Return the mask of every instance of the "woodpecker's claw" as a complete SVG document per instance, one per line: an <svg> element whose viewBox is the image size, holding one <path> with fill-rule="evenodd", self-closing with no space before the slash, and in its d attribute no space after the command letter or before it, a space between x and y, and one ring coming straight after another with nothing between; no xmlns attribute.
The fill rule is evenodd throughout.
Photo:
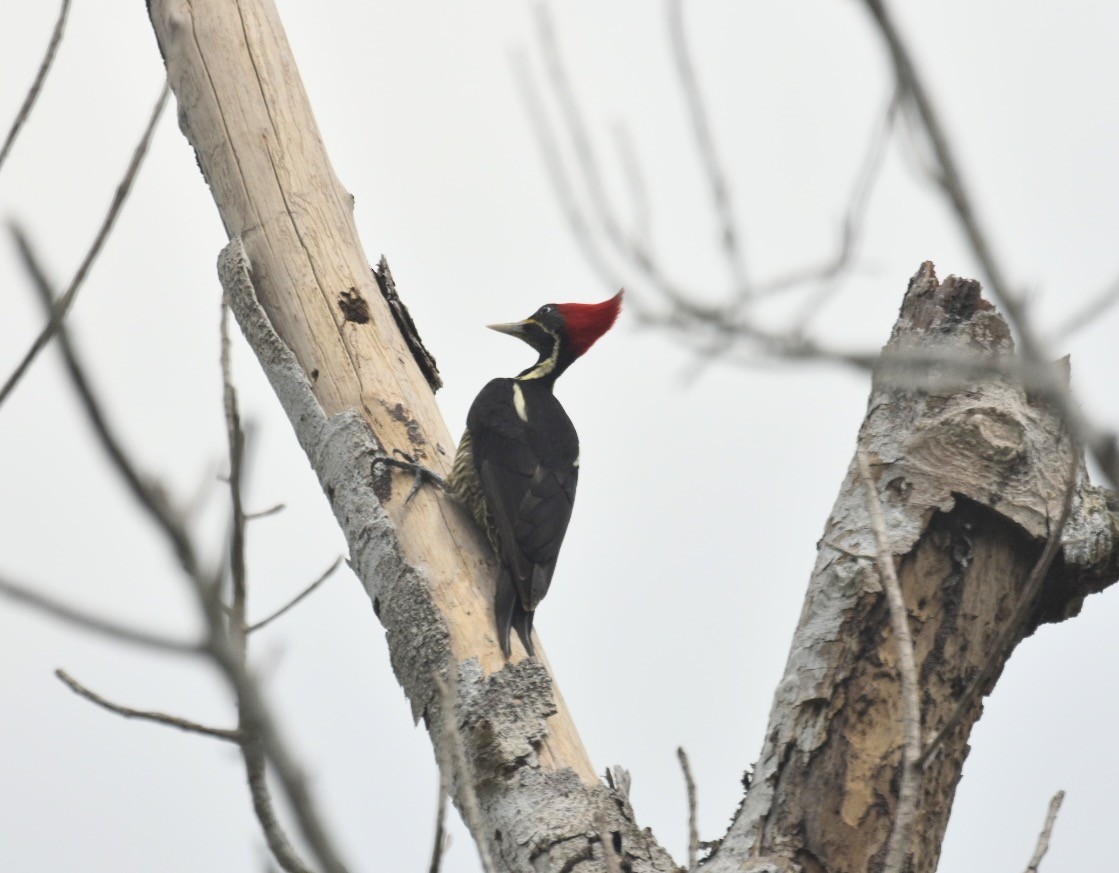
<svg viewBox="0 0 1119 873"><path fill-rule="evenodd" d="M394 455L399 455L401 459L385 454L378 454L375 460L388 466L407 471L412 473L414 478L412 486L404 502L409 503L425 482L436 486L446 492L448 488L446 478L419 463L413 456L397 448L392 451Z"/></svg>

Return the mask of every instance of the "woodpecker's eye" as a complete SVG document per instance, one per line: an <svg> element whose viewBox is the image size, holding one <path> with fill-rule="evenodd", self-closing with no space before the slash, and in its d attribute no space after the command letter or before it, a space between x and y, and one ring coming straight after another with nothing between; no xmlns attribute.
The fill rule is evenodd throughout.
<svg viewBox="0 0 1119 873"><path fill-rule="evenodd" d="M554 311L554 306L550 305L543 305L537 312L537 315L541 316L549 314Z"/></svg>

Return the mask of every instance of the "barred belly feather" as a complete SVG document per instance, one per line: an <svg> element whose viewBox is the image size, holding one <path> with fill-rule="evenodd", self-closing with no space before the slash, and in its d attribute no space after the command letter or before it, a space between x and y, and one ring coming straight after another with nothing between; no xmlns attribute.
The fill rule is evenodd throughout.
<svg viewBox="0 0 1119 873"><path fill-rule="evenodd" d="M451 491L459 501L470 513L485 533L494 551L500 554L495 529L487 508L481 482L474 461L472 439L468 429L463 435L458 447L448 485Z"/></svg>

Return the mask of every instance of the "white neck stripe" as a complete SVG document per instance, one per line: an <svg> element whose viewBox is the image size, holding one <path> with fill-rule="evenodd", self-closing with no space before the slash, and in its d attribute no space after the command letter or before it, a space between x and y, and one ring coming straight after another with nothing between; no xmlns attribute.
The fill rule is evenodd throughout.
<svg viewBox="0 0 1119 873"><path fill-rule="evenodd" d="M551 354L548 358L541 362L529 372L517 378L524 380L529 380L541 378L546 376L553 372L558 362L560 347L559 337L552 331L547 328L543 328L553 337L553 349Z"/></svg>

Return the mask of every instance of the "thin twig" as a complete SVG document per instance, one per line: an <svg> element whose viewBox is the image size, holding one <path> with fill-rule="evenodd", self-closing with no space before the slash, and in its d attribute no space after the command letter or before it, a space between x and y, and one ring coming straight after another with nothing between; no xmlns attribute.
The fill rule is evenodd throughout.
<svg viewBox="0 0 1119 873"><path fill-rule="evenodd" d="M232 586L232 599L230 611L231 634L235 642L244 651L246 643L246 621L247 599L245 550L245 535L246 523L242 495L244 468L245 436L241 424L235 388L232 375L231 348L228 327L229 307L223 299L220 318L220 358L223 393L223 408L226 425L230 471L228 479L232 517L230 530L229 563Z"/></svg>
<svg viewBox="0 0 1119 873"><path fill-rule="evenodd" d="M647 307L639 295L630 300L631 311L639 323L671 331L688 344L698 348L704 362L719 357L732 363L758 366L770 359L844 363L861 369L874 368L876 356L869 351L849 350L804 335L807 320L802 313L789 330L771 330L737 311L742 307L700 305L695 294L667 276L647 242L624 231L608 200L586 126L567 77L546 7L538 7L537 20L542 53L575 157L576 173L588 195L593 219L584 214L555 141L522 61L518 75L551 180L575 237L590 264L611 286L620 284L600 235L639 272L669 307L667 313ZM864 0L887 44L896 67L897 90L872 147L843 226L839 253L832 261L782 277L752 289L756 297L816 279L824 283L806 304L805 312L819 311L820 304L836 290L836 278L851 265L860 236L867 203L881 164L882 148L901 108L923 132L932 152L930 174L939 183L979 260L992 293L1018 335L1023 360L1036 376L1027 386L1050 402L1099 465L1110 486L1119 488L1119 436L1093 422L1076 403L1066 385L1046 369L1049 358L1030 321L1026 301L1008 285L964 184L946 135L900 35L881 0Z"/></svg>
<svg viewBox="0 0 1119 873"><path fill-rule="evenodd" d="M678 747L677 753L684 777L686 786L689 818L688 871L693 871L697 869L699 845L697 817L697 807L696 786L690 768L689 760L683 747Z"/></svg>
<svg viewBox="0 0 1119 873"><path fill-rule="evenodd" d="M458 723L457 706L457 673L452 662L451 675L448 679L436 674L434 678L441 700L442 717L439 741L437 745L437 759L442 772L449 771L448 783L456 786L459 805L463 818L475 841L484 873L497 873L492 856L487 827L479 805L474 785L473 769L465 751Z"/></svg>
<svg viewBox="0 0 1119 873"><path fill-rule="evenodd" d="M936 178L949 201L987 277L990 289L1014 324L1020 328L1024 354L1035 360L1042 359L1035 341L1028 329L1024 300L1010 286L990 244L988 235L980 222L942 124L915 66L908 48L887 9L884 0L864 0L890 52L899 85L909 97L926 132L938 166Z"/></svg>
<svg viewBox="0 0 1119 873"><path fill-rule="evenodd" d="M300 831L325 873L347 873L313 802L301 768L290 754L256 680L249 672L240 651L229 639L224 630L224 617L217 587L213 585L197 585L196 589L206 622L212 633L206 648L234 693L238 705L239 723L247 737L242 747L254 810L263 829L270 849L281 866L290 873L310 873L311 868L304 863L292 848L275 815L266 781L265 759L270 762Z"/></svg>
<svg viewBox="0 0 1119 873"><path fill-rule="evenodd" d="M611 205L604 186L586 124L565 69L549 10L546 4L540 3L534 6L536 28L553 91L558 101L577 161L582 173L593 209L602 222L603 228L609 238L619 243L624 237Z"/></svg>
<svg viewBox="0 0 1119 873"><path fill-rule="evenodd" d="M339 556L318 578L286 604L267 617L247 627L244 633L251 634L266 626L283 615L312 593L327 580L342 563L343 557Z"/></svg>
<svg viewBox="0 0 1119 873"><path fill-rule="evenodd" d="M1040 832L1034 853L1024 873L1038 873L1041 860L1047 852L1054 824L1065 795L1064 790L1058 790L1051 799L1042 831Z"/></svg>
<svg viewBox="0 0 1119 873"><path fill-rule="evenodd" d="M127 197L148 149L158 121L170 93L169 86L165 83L149 119L148 126L136 147L124 176L119 184L98 232L66 291L54 305L47 323L15 370L0 389L0 405L6 399L40 352L55 334L69 310L93 263L109 235Z"/></svg>
<svg viewBox="0 0 1119 873"><path fill-rule="evenodd" d="M185 732L208 736L239 744L244 740L243 734L237 730L210 727L187 719L154 711L140 710L114 703L99 695L83 685L61 669L55 669L55 675L75 693L98 706L123 717L149 721L179 729Z"/></svg>
<svg viewBox="0 0 1119 873"><path fill-rule="evenodd" d="M429 867L429 873L439 873L446 848L448 837L445 828L448 796L451 790L449 767L439 766L439 794L436 817L436 822L431 861Z"/></svg>
<svg viewBox="0 0 1119 873"><path fill-rule="evenodd" d="M620 164L625 175L633 207L632 236L639 248L647 251L652 249L652 212L650 205L648 189L635 146L627 128L619 122L613 129Z"/></svg>
<svg viewBox="0 0 1119 873"><path fill-rule="evenodd" d="M720 160L716 149L709 115L699 83L685 32L681 0L668 0L669 29L675 62L697 146L708 181L712 200L719 223L722 248L730 271L735 293L742 299L748 299L752 293L743 255L742 236L738 226L728 184L726 171Z"/></svg>
<svg viewBox="0 0 1119 873"><path fill-rule="evenodd" d="M97 616L35 591L30 588L0 577L0 595L12 601L26 605L53 618L74 626L118 641L166 652L181 654L200 654L204 649L200 643L180 641L121 624L113 620Z"/></svg>
<svg viewBox="0 0 1119 873"><path fill-rule="evenodd" d="M224 417L226 425L229 465L228 485L230 494L231 516L228 556L232 593L226 637L243 670L247 671L247 573L245 553L246 518L243 506L243 483L245 471L245 435L242 425L232 373L232 356L228 325L229 306L223 298L220 317L220 358ZM244 738L241 748L253 808L272 856L287 873L311 873L311 869L294 848L278 818L267 779L267 755L253 715L242 697L238 695L238 729ZM212 633L218 630L212 625Z"/></svg>
<svg viewBox="0 0 1119 873"><path fill-rule="evenodd" d="M1061 537L1071 512L1080 466L1080 452L1074 440L1069 442L1070 459L1062 505L1057 521L1052 527L1042 552L1028 576L1013 613L1003 627L982 665L960 698L944 725L926 742L918 763L922 768L939 747L951 730L956 727L986 684L998 663L1006 654L1006 647L1020 632L1037 599L1048 572L1062 544Z"/></svg>
<svg viewBox="0 0 1119 873"><path fill-rule="evenodd" d="M134 497L173 545L177 557L188 574L193 577L200 572L193 546L176 513L172 510L162 489L136 468L119 438L111 427L72 344L65 323L59 320L55 325L61 350L71 382L77 392L83 409L102 448ZM46 312L58 311L54 291L29 240L17 224L10 227L25 268Z"/></svg>
<svg viewBox="0 0 1119 873"><path fill-rule="evenodd" d="M886 148L895 128L900 98L896 92L887 104L881 122L873 131L864 160L856 179L841 226L839 249L831 259L818 266L796 271L758 285L755 294L759 297L781 292L795 286L814 281L821 283L820 287L805 300L794 323L793 333L802 334L812 317L822 311L823 305L839 288L839 281L845 272L849 270L857 253L875 187L885 163Z"/></svg>
<svg viewBox="0 0 1119 873"><path fill-rule="evenodd" d="M30 115L48 73L52 65L62 38L71 0L62 0L61 7L51 37L35 78L31 85L0 149L0 168L2 168L18 134Z"/></svg>
<svg viewBox="0 0 1119 873"><path fill-rule="evenodd" d="M286 504L281 502L263 510L255 512L248 512L244 514L245 521L251 521L261 519L280 513L286 509Z"/></svg>
<svg viewBox="0 0 1119 873"><path fill-rule="evenodd" d="M290 873L313 873L312 868L308 866L295 849L277 816L267 780L266 754L260 739L254 735L245 738L241 745L252 805L270 852L282 869ZM240 723L245 724L243 716Z"/></svg>
<svg viewBox="0 0 1119 873"><path fill-rule="evenodd" d="M1017 333L1020 352L1029 364L1040 366L1051 359L1031 322L1026 299L1010 285L990 243L989 235L981 224L943 127L904 40L887 10L884 0L864 0L891 54L899 86L911 99L911 103L925 131L937 165L934 177L948 200L986 276L990 292ZM1077 405L1068 389L1053 375L1040 386L1083 447L1090 451L1113 487L1119 488L1119 438L1094 424Z"/></svg>
<svg viewBox="0 0 1119 873"><path fill-rule="evenodd" d="M867 495L867 505L878 548L877 566L884 588L897 649L902 701L903 765L894 822L882 868L885 873L900 873L904 865L919 801L921 737L920 712L916 666L912 639L908 623L908 612L896 572L893 555L878 493L865 452L860 448L857 453L857 463Z"/></svg>
<svg viewBox="0 0 1119 873"><path fill-rule="evenodd" d="M632 235L624 231L606 193L589 133L567 72L546 4L536 6L537 31L551 87L559 106L583 187L587 192L591 210L605 239L637 269L641 271L657 292L678 306L686 306L689 298L684 289L667 275L656 260L655 253ZM610 286L626 284L617 278L591 229L591 224L576 203L557 145L539 107L542 101L534 94L526 69L520 75L534 128L559 198L566 208L573 233L591 264ZM631 309L640 302L629 301Z"/></svg>
<svg viewBox="0 0 1119 873"><path fill-rule="evenodd" d="M543 102L536 88L523 55L517 53L513 59L515 79L520 87L522 100L529 117L530 125L538 143L548 176L559 204L564 213L575 240L588 262L608 286L612 287L621 284L607 257L600 249L574 193L575 188L568 175L554 136L543 109Z"/></svg>
<svg viewBox="0 0 1119 873"><path fill-rule="evenodd" d="M1111 282L1078 311L1070 316L1051 333L1050 339L1054 342L1059 342L1067 339L1100 317L1105 311L1119 302L1119 277L1114 277Z"/></svg>
<svg viewBox="0 0 1119 873"><path fill-rule="evenodd" d="M246 739L241 748L246 755L257 755L258 744L272 765L301 832L325 873L345 873L345 869L320 819L299 766L287 750L254 678L249 674L242 655L229 639L218 586L203 569L195 546L178 513L174 512L161 488L150 483L132 461L109 422L70 341L65 323L59 320L56 329L69 374L100 445L142 509L156 522L178 559L190 583L208 630L208 640L201 646L189 650L206 654L213 660L235 694ZM13 229L25 265L46 307L55 299L53 291L28 242L17 227ZM136 633L120 634L120 628L109 625L110 635L142 641ZM301 864L284 865L291 873L309 873L309 868ZM79 615L79 624L105 626ZM270 821L265 817L260 819L269 838ZM67 619L72 610L50 610ZM261 795L253 793L254 807ZM299 860L290 852L287 861ZM263 770L256 777L263 783ZM276 857L282 865L286 858Z"/></svg>

